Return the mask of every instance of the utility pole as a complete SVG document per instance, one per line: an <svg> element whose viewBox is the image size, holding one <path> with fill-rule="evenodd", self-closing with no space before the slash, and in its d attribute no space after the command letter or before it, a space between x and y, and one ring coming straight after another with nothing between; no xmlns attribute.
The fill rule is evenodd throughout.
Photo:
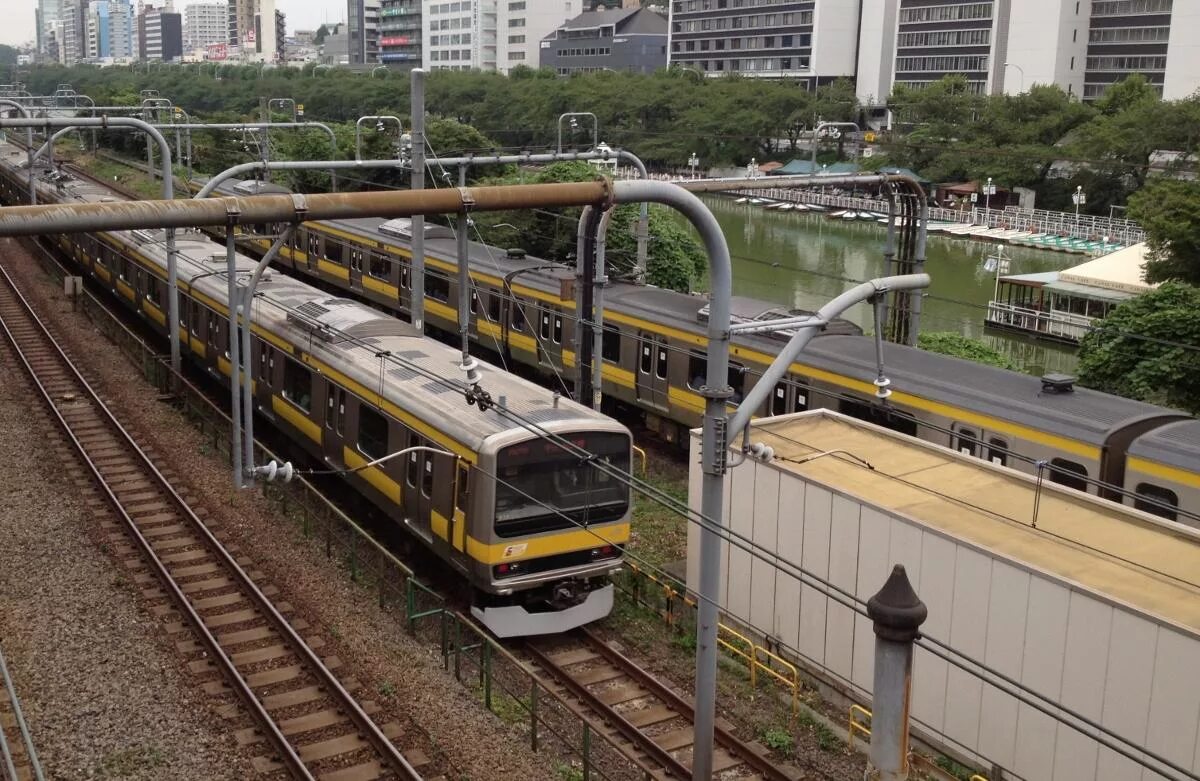
<svg viewBox="0 0 1200 781"><path fill-rule="evenodd" d="M870 763L876 773L867 777L883 781L907 781L909 774L909 721L912 669L915 639L928 614L927 608L914 591L902 565L897 564L881 590L868 600L867 609L876 636L871 730Z"/></svg>
<svg viewBox="0 0 1200 781"><path fill-rule="evenodd" d="M579 244L580 256L577 260L575 283L576 287L577 317L576 363L577 375L575 400L587 405L593 397L592 378L592 362L598 358L594 354L593 312L595 296L594 280L596 273L596 235L602 213L600 208L588 208L582 229L582 235Z"/></svg>
<svg viewBox="0 0 1200 781"><path fill-rule="evenodd" d="M425 107L424 86L425 70L415 67L411 73L411 128L412 148L411 189L420 190L424 188L425 168ZM410 316L412 324L418 331L423 332L424 308L424 278L425 268L424 245L424 215L413 215L411 219L412 237L411 247L412 255L410 281Z"/></svg>

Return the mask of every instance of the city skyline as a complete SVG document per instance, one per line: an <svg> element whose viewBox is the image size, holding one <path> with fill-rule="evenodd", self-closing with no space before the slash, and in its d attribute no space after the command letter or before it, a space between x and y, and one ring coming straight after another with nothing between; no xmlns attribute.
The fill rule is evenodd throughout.
<svg viewBox="0 0 1200 781"><path fill-rule="evenodd" d="M331 23L344 21L345 11L345 4L332 4L325 0L277 0L277 7L286 14L289 33L298 29L315 29L327 21ZM19 46L33 42L35 35L35 12L38 0L16 0L6 18L6 24L0 27L0 44ZM193 3L177 1L175 4L179 10Z"/></svg>

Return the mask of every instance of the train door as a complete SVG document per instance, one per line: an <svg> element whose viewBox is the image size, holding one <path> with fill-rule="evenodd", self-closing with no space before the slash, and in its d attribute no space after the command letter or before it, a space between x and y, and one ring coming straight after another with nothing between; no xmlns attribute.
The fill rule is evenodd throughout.
<svg viewBox="0 0 1200 781"><path fill-rule="evenodd" d="M324 424L325 429L322 439L325 457L335 463L343 463L343 450L346 426L346 390L330 381L326 381Z"/></svg>
<svg viewBox="0 0 1200 781"><path fill-rule="evenodd" d="M307 252L308 270L312 273L317 273L319 260L322 256L320 243L321 239L320 235L314 231L308 230L308 245Z"/></svg>
<svg viewBox="0 0 1200 781"><path fill-rule="evenodd" d="M639 337L639 345L638 364L636 373L637 401L664 409L668 408L668 380L669 350L661 337L647 332L642 332Z"/></svg>
<svg viewBox="0 0 1200 781"><path fill-rule="evenodd" d="M411 289L412 285L411 280L411 263L407 260L402 259L396 262L399 267L398 290L398 302L399 306L403 311L411 313Z"/></svg>
<svg viewBox="0 0 1200 781"><path fill-rule="evenodd" d="M304 249L307 245L307 239L308 231L296 227L292 232L287 248L288 251L283 254L291 259L291 267L294 269L298 268L301 258L304 253Z"/></svg>
<svg viewBox="0 0 1200 781"><path fill-rule="evenodd" d="M550 367L562 367L562 347L564 327L562 315L556 309L539 307L537 310L539 319L538 324L538 348L539 362Z"/></svg>
<svg viewBox="0 0 1200 781"><path fill-rule="evenodd" d="M470 294L469 305L469 336L474 339L478 340L479 330L478 326L479 320L483 315L482 304L479 291L473 286Z"/></svg>
<svg viewBox="0 0 1200 781"><path fill-rule="evenodd" d="M365 251L355 245L350 245L349 258L349 277L348 279L351 290L358 292L362 292L362 277Z"/></svg>
<svg viewBox="0 0 1200 781"><path fill-rule="evenodd" d="M427 457L432 455L424 451L413 451L408 454L404 472L403 498L405 521L409 528L427 542L432 542L430 518L432 489L432 461ZM413 435L410 439L409 446L414 447L426 444L420 437Z"/></svg>

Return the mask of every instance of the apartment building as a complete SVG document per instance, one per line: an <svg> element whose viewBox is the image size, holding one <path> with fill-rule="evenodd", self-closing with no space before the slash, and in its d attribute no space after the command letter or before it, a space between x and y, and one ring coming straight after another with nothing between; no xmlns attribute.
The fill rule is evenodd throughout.
<svg viewBox="0 0 1200 781"><path fill-rule="evenodd" d="M380 62L394 67L411 69L422 64L422 0L382 0L380 12Z"/></svg>
<svg viewBox="0 0 1200 781"><path fill-rule="evenodd" d="M186 51L206 50L209 45L227 43L228 35L228 7L226 3L194 3L184 8L184 47Z"/></svg>
<svg viewBox="0 0 1200 781"><path fill-rule="evenodd" d="M235 55L244 61L257 62L274 62L278 57L280 39L279 30L280 16L276 12L276 0L228 0L228 35L227 42L232 47L231 56Z"/></svg>
<svg viewBox="0 0 1200 781"><path fill-rule="evenodd" d="M373 65L380 63L380 40L381 0L348 0L347 5L349 59L350 65Z"/></svg>
<svg viewBox="0 0 1200 781"><path fill-rule="evenodd" d="M563 23L579 15L585 10L583 0L497 0L497 70L507 74L512 68L522 65L535 69L539 67L542 40L552 33Z"/></svg>
<svg viewBox="0 0 1200 781"><path fill-rule="evenodd" d="M135 23L133 10L128 0L92 0L87 10L85 25L87 40L87 57L102 60L127 60L135 57L134 34Z"/></svg>
<svg viewBox="0 0 1200 781"><path fill-rule="evenodd" d="M422 0L422 61L424 69L479 70L497 70L497 15L496 0Z"/></svg>
<svg viewBox="0 0 1200 781"><path fill-rule="evenodd" d="M1101 96L1107 87L1133 73L1142 73L1164 98L1175 99L1187 97L1200 88L1200 0L1092 0L1083 94L1084 100L1093 100Z"/></svg>
<svg viewBox="0 0 1200 781"><path fill-rule="evenodd" d="M668 55L670 64L691 68L709 76L737 73L749 77L790 79L809 89L842 77L854 77L862 0L672 0L670 4Z"/></svg>

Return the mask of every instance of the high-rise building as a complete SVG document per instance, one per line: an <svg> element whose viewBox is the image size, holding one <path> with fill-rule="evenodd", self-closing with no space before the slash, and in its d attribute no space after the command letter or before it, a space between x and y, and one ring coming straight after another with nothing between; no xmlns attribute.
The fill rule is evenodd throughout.
<svg viewBox="0 0 1200 781"><path fill-rule="evenodd" d="M138 57L144 61L154 61L171 62L178 61L182 56L183 50L182 27L182 18L181 14L168 10L171 6L163 9L143 6L138 17Z"/></svg>
<svg viewBox="0 0 1200 781"><path fill-rule="evenodd" d="M840 77L853 77L861 6L861 0L786 0L771 4L733 0L670 0L668 57L670 64L690 68L709 76L737 73L747 77L786 78L810 89Z"/></svg>
<svg viewBox="0 0 1200 781"><path fill-rule="evenodd" d="M36 45L39 58L44 61L56 61L60 59L61 41L61 21L63 0L38 0L38 5L35 12L36 22Z"/></svg>
<svg viewBox="0 0 1200 781"><path fill-rule="evenodd" d="M229 55L236 55L245 61L272 62L276 60L278 54L277 41L277 22L275 0L228 0L228 44L235 48Z"/></svg>
<svg viewBox="0 0 1200 781"><path fill-rule="evenodd" d="M422 61L425 69L480 70L495 70L497 66L497 19L496 0L456 0L452 2L423 0L422 13L423 24Z"/></svg>
<svg viewBox="0 0 1200 781"><path fill-rule="evenodd" d="M1097 99L1109 85L1139 72L1166 98L1187 97L1200 85L1200 0L863 0L863 21L858 50L858 96L864 103L881 106L897 84L920 88L950 74L963 74L974 93L991 94L1024 92L1035 84L1053 84L1085 101Z"/></svg>
<svg viewBox="0 0 1200 781"><path fill-rule="evenodd" d="M497 45L496 68L503 73L508 73L512 68L522 65L537 69L540 63L540 48L542 40L565 22L574 18L585 10L583 0L497 0Z"/></svg>
<svg viewBox="0 0 1200 781"><path fill-rule="evenodd" d="M413 68L422 64L422 0L382 0L380 11L380 63L401 68Z"/></svg>
<svg viewBox="0 0 1200 781"><path fill-rule="evenodd" d="M347 9L350 65L371 65L379 63L381 0L347 0Z"/></svg>
<svg viewBox="0 0 1200 781"><path fill-rule="evenodd" d="M86 50L88 59L115 60L127 60L135 57L134 36L135 21L132 8L128 0L93 0L87 9L86 27L87 43Z"/></svg>
<svg viewBox="0 0 1200 781"><path fill-rule="evenodd" d="M88 57L87 44L87 28L86 24L88 4L88 0L63 0L61 7L59 21L61 34L59 49L59 62L68 65L74 65Z"/></svg>
<svg viewBox="0 0 1200 781"><path fill-rule="evenodd" d="M210 45L228 43L228 23L229 15L227 3L202 2L186 6L184 10L184 47L186 51L204 50Z"/></svg>

